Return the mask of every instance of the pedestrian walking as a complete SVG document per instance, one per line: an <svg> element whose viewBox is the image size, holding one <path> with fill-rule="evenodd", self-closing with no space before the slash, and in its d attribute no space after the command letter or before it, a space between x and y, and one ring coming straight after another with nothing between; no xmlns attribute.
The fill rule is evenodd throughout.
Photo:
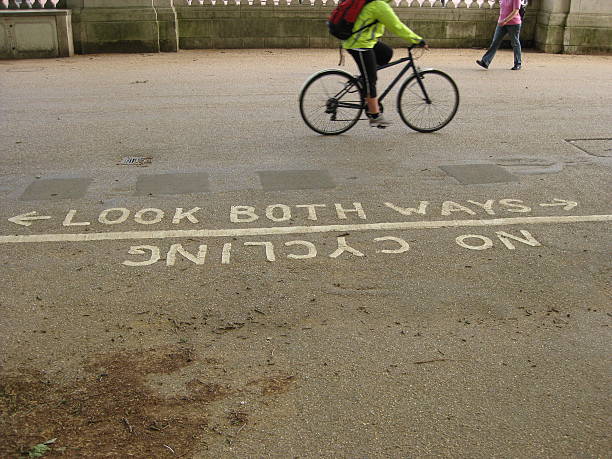
<svg viewBox="0 0 612 459"><path fill-rule="evenodd" d="M490 46L482 58L475 63L487 70L494 57L505 35L509 35L514 55L514 64L511 70L520 70L522 66L521 59L521 46L519 38L522 22L519 12L521 5L521 0L500 0L500 13L497 26Z"/></svg>

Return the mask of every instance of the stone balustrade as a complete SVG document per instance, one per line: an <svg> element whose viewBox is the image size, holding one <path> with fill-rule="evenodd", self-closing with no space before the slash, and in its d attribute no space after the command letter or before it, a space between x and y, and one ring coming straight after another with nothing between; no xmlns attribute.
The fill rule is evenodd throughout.
<svg viewBox="0 0 612 459"><path fill-rule="evenodd" d="M22 9L62 9L66 8L66 4L65 0L0 0L0 10L11 9L9 10Z"/></svg>
<svg viewBox="0 0 612 459"><path fill-rule="evenodd" d="M72 16L70 10L57 8L54 3L52 8L40 2L36 2L31 8L6 8L0 9L0 59L59 57L68 57L74 54L72 27Z"/></svg>

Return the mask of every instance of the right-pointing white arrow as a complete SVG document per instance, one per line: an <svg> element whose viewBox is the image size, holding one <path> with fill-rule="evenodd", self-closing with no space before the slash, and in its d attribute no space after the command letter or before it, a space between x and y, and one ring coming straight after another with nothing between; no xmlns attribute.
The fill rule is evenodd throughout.
<svg viewBox="0 0 612 459"><path fill-rule="evenodd" d="M556 202L554 203L543 203L539 206L546 207L564 206L563 209L566 210L570 210L578 205L578 203L577 202L560 199L552 199Z"/></svg>
<svg viewBox="0 0 612 459"><path fill-rule="evenodd" d="M33 211L28 213L9 218L8 220L13 223L24 226L31 226L31 221L36 220L41 220L50 219L53 217L47 216L37 216L37 211Z"/></svg>

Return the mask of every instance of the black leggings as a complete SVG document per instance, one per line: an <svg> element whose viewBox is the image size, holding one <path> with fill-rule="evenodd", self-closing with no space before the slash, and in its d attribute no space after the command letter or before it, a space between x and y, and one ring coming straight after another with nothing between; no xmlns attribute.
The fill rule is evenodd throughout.
<svg viewBox="0 0 612 459"><path fill-rule="evenodd" d="M389 63L393 55L393 49L379 40L373 48L366 48L348 49L349 54L353 56L361 73L365 81L365 96L369 98L373 98L377 97L376 83L377 81L377 66L381 66Z"/></svg>

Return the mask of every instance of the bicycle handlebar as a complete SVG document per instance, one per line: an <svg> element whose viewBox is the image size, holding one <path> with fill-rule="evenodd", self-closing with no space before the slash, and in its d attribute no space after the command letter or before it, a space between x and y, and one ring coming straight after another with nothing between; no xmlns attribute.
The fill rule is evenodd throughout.
<svg viewBox="0 0 612 459"><path fill-rule="evenodd" d="M419 43L413 44L412 44L407 47L408 55L410 57L413 50L417 48L422 48L424 49L427 45L426 41L425 40L421 40Z"/></svg>
<svg viewBox="0 0 612 459"><path fill-rule="evenodd" d="M412 50L415 48L422 48L426 46L427 46L427 44L425 40L422 40L418 43L412 44L408 46L409 51L410 50Z"/></svg>

